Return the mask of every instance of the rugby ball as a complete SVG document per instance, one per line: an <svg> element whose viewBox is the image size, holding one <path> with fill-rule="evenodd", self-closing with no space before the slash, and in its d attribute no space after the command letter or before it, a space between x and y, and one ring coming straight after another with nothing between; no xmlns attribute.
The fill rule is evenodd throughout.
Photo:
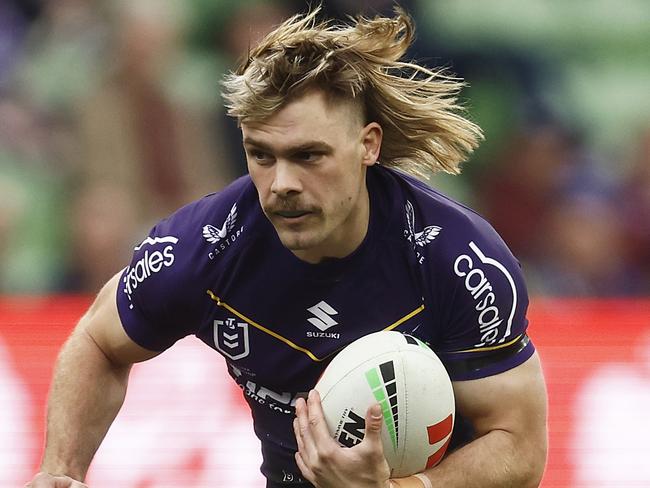
<svg viewBox="0 0 650 488"><path fill-rule="evenodd" d="M368 408L375 403L381 404L384 424L381 435L384 454L391 469L391 477L404 477L420 472L437 464L443 456L451 438L455 415L455 404L451 381L443 365L437 356L426 344L414 337L393 331L382 331L367 335L353 342L338 353L327 367L315 386L320 395L326 423L332 436L342 446L351 447L361 442L365 433L365 416Z"/></svg>

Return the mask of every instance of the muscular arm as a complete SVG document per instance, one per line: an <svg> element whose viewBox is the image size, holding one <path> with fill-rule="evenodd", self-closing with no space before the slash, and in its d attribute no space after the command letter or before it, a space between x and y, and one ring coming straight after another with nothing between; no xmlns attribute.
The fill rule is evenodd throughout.
<svg viewBox="0 0 650 488"><path fill-rule="evenodd" d="M457 487L469 488L510 487L522 488L539 486L545 465L547 448L546 408L546 391L539 360L536 354L523 364L505 373L477 380L454 382L454 388L458 411L472 421L477 433L476 439L445 457L439 465L425 472L434 487L452 488Z"/></svg>
<svg viewBox="0 0 650 488"><path fill-rule="evenodd" d="M115 300L119 278L118 274L106 284L89 310L82 318L60 352L55 369L53 381L48 401L46 445L41 470L50 474L65 475L78 480L83 480L94 455L124 401L130 368L133 363L154 357L157 353L144 349L129 339L121 325Z"/></svg>

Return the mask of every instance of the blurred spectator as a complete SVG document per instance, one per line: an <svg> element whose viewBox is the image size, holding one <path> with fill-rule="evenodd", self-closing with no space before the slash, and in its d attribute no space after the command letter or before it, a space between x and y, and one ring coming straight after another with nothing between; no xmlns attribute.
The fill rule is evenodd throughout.
<svg viewBox="0 0 650 488"><path fill-rule="evenodd" d="M547 295L592 296L596 297L611 296L638 295L644 290L642 276L626 259L622 227L614 208L605 200L592 197L580 197L559 199L550 206L548 219L535 222L541 229L541 256L527 271L533 275L533 284L537 286L537 291Z"/></svg>
<svg viewBox="0 0 650 488"><path fill-rule="evenodd" d="M64 253L64 243L62 238L63 218L62 196L65 188L61 160L61 146L56 122L23 101L15 98L0 97L0 292L13 292L28 293L56 289L57 277L61 271Z"/></svg>
<svg viewBox="0 0 650 488"><path fill-rule="evenodd" d="M34 22L25 40L22 56L14 74L11 87L14 91L27 99L44 113L50 115L54 114L59 118L66 118L85 95L91 91L101 73L104 57L104 49L108 35L105 14L100 7L102 3L95 3L84 0L68 0L62 1L48 0L42 2L41 15Z"/></svg>
<svg viewBox="0 0 650 488"><path fill-rule="evenodd" d="M223 160L219 151L220 141L209 129L211 111L218 101L217 80L210 79L187 85L180 78L185 56L183 41L185 11L182 3L170 0L163 2L146 0L135 3L121 2L117 13L114 46L107 56L112 61L103 80L78 109L81 146L81 171L85 179L92 181L110 181L128 190L136 199L146 221L153 221L196 198L220 188L232 179L233 172L227 161ZM204 106L193 91L210 91L214 105Z"/></svg>
<svg viewBox="0 0 650 488"><path fill-rule="evenodd" d="M9 75L19 56L23 40L28 28L28 21L24 12L19 9L19 5L12 1L6 1L0 4L0 89L4 87L9 81Z"/></svg>
<svg viewBox="0 0 650 488"><path fill-rule="evenodd" d="M25 40L19 61L8 79L6 93L0 102L0 171L3 189L0 199L0 221L4 221L0 248L0 289L15 292L42 292L58 290L66 270L66 218L67 192L77 169L74 158L78 142L73 129L73 110L78 99L92 84L102 31L100 22L94 9L84 1L68 0L64 2L49 2L43 5L42 16L35 20Z"/></svg>
<svg viewBox="0 0 650 488"><path fill-rule="evenodd" d="M479 177L477 183L482 209L486 216L517 256L525 261L535 259L544 234L541 224L551 210L552 202L556 199L563 184L571 161L574 156L569 138L561 128L549 125L522 131L509 139L502 153L484 167L485 175Z"/></svg>
<svg viewBox="0 0 650 488"><path fill-rule="evenodd" d="M29 34L24 57L14 73L12 91L33 103L33 110L4 110L5 117L16 121L9 126L28 126L7 136L1 143L15 157L17 146L37 146L44 159L36 172L26 162L13 160L12 166L19 174L29 174L19 194L15 182L1 207L4 241L3 269L7 290L43 291L60 289L96 292L101 284L128 262L129 249L150 224L183 204L219 188L232 179L233 169L221 158L219 138L211 130L210 119L220 101L216 73L202 71L189 61L184 45L185 4L173 1L117 2L104 9L84 0L44 3L43 13ZM27 219L26 204L34 208L39 202L49 218L41 218L42 227L32 226L17 234ZM50 192L65 206L47 204L47 192L37 190L37 182L52 176ZM44 230L52 228L55 235L68 234L69 246L64 250L51 239L42 239ZM21 234L24 238L11 246L6 243L16 241ZM28 125L19 121L33 116ZM47 254L40 259L36 248ZM20 251L12 253L6 250L9 246ZM61 191L73 185L75 191Z"/></svg>
<svg viewBox="0 0 650 488"><path fill-rule="evenodd" d="M346 21L348 16L352 16L363 15L367 17L372 17L376 15L391 15L397 5L409 12L414 12L416 3L412 0L405 0L398 2L391 0L330 0L322 4L324 15L331 18L337 18ZM307 0L303 2L307 6L310 2Z"/></svg>
<svg viewBox="0 0 650 488"><path fill-rule="evenodd" d="M97 291L114 274L129 261L133 250L133 242L139 238L140 226L140 212L133 194L124 187L109 181L95 181L75 191L69 207L70 237L70 245L69 249L70 263L60 285L67 290Z"/></svg>
<svg viewBox="0 0 650 488"><path fill-rule="evenodd" d="M84 0L6 0L0 3L0 292L95 291L106 278L126 264L130 250L153 222L190 200L220 188L247 169L236 122L224 115L218 81L257 40L286 17L309 8L306 0L240 0L154 0L91 2ZM434 177L430 183L482 210L520 258L534 293L615 295L650 293L650 130L640 137L632 165L619 164L628 141L620 137L650 123L642 94L650 77L646 51L649 38L642 2L626 2L615 9L600 2L587 12L567 5L548 11L541 0L526 0L516 5L500 0L490 7L478 0L462 2L408 0L400 4L417 17L418 43L410 55L433 67L444 65L467 80L470 114L486 131L486 140L460 177ZM388 13L394 4L386 0L331 0L323 4L323 15L345 20L345 15ZM577 14L585 27L578 32L572 27Z"/></svg>
<svg viewBox="0 0 650 488"><path fill-rule="evenodd" d="M645 284L644 290L646 294L650 296L650 127L641 136L633 152L633 162L630 170L620 189L618 199L627 254L630 264L641 273Z"/></svg>
<svg viewBox="0 0 650 488"><path fill-rule="evenodd" d="M629 260L627 240L616 203L619 179L603 168L608 166L594 158L579 142L560 127L546 125L523 132L509 141L501 157L485 168L486 176L478 182L483 211L522 262L532 291L546 295L603 296L639 295L647 290L642 274Z"/></svg>

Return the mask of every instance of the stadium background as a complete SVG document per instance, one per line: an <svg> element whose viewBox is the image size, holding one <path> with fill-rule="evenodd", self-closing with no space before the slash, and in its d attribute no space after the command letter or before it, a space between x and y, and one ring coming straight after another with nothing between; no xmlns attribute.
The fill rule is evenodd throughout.
<svg viewBox="0 0 650 488"><path fill-rule="evenodd" d="M416 18L419 38L410 55L430 66L445 66L469 82L463 95L470 116L484 128L487 139L459 177L433 176L431 183L471 206L491 220L522 262L532 296L530 333L539 347L549 383L551 449L543 487L650 487L650 420L650 150L650 7L646 0L414 0L401 2ZM252 41L286 16L305 7L303 2L202 0L105 0L3 0L0 11L0 486L21 486L37 468L42 439L44 402L56 350L99 286L127 262L133 246L157 219L197 196L220 188L245 170L236 126L223 114L217 81ZM92 486L262 487L257 468L259 453L240 392L227 381L221 362L190 338L152 362L136 367L124 410L100 450L89 477ZM390 1L325 1L327 13L342 18L346 13L390 11Z"/></svg>

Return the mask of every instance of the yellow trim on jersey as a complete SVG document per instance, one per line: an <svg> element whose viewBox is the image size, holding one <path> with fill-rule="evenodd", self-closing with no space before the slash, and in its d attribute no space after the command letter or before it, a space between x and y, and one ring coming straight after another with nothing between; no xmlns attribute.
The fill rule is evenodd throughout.
<svg viewBox="0 0 650 488"><path fill-rule="evenodd" d="M217 305L223 307L238 317L254 327L270 335L283 342L292 348L306 354L315 362L321 362L325 358L319 358L310 351L294 343L290 340L269 329L268 329L242 314L224 302L211 291L207 289L207 292L211 299L215 301Z"/></svg>
<svg viewBox="0 0 650 488"><path fill-rule="evenodd" d="M506 343L495 346L482 347L478 348L464 350L456 351L451 351L458 353L481 352L490 351L501 349L510 346L518 341L522 338L523 334L520 334L514 339Z"/></svg>
<svg viewBox="0 0 650 488"><path fill-rule="evenodd" d="M304 353L311 359L316 362L322 362L325 358L319 358L307 349L296 344L290 340L271 330L259 324L233 308L223 301L210 290L206 291L212 300L216 302L217 306L221 306L239 318L261 331L266 333L283 342L294 349ZM424 305L421 306L382 330L392 330L407 320L424 310Z"/></svg>
<svg viewBox="0 0 650 488"><path fill-rule="evenodd" d="M387 331L389 331L397 327L407 320L411 318L419 313L424 310L425 306L424 305L420 305L419 307L405 316L394 323L382 330Z"/></svg>

